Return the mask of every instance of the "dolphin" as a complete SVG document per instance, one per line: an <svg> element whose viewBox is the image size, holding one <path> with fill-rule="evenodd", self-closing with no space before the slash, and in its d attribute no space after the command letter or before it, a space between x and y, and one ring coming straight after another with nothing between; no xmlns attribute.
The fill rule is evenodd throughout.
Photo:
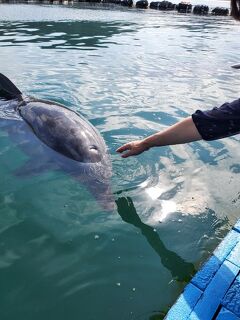
<svg viewBox="0 0 240 320"><path fill-rule="evenodd" d="M10 136L30 158L25 164L14 173L20 176L35 174L47 169L63 170L85 185L105 210L111 211L114 207L114 202L110 186L110 179L112 174L111 163L105 142L95 127L86 119L83 116L61 104L51 101L43 100L28 96L24 96L20 90L5 76L0 73L0 117L0 129L5 128Z"/></svg>

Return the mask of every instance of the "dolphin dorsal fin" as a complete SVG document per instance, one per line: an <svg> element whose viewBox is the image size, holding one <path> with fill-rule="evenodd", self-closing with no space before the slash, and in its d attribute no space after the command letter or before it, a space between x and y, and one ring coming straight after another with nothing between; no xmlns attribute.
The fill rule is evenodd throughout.
<svg viewBox="0 0 240 320"><path fill-rule="evenodd" d="M0 73L0 96L4 97L2 98L12 99L17 98L22 95L21 91L10 81L7 77Z"/></svg>

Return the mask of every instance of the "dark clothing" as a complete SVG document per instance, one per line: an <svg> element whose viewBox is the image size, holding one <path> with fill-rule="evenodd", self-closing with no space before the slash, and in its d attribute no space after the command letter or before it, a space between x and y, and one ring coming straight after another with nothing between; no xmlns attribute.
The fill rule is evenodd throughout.
<svg viewBox="0 0 240 320"><path fill-rule="evenodd" d="M234 135L240 132L240 98L230 103L225 103L218 108L216 107L211 110L203 111L197 110L192 116L193 121L199 133L204 140L214 140Z"/></svg>

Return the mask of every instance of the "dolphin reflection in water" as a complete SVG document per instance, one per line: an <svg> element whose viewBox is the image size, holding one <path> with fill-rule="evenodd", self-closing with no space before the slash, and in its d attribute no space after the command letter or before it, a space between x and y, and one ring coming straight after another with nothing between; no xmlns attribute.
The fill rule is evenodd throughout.
<svg viewBox="0 0 240 320"><path fill-rule="evenodd" d="M38 174L44 170L63 170L85 185L104 209L111 212L114 208L114 202L110 186L110 180L112 172L110 159L107 150L106 144L100 134L94 126L79 114L63 105L50 101L42 100L30 97L25 97L17 87L6 77L0 73L0 96L2 99L0 102L0 129L4 129L8 134L11 140L15 141L30 159L25 165L18 169L18 175L23 176L34 174Z"/></svg>

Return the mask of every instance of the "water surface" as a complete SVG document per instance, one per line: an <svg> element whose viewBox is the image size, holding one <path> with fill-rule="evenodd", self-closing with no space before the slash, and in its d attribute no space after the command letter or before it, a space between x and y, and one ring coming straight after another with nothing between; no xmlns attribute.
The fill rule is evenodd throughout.
<svg viewBox="0 0 240 320"><path fill-rule="evenodd" d="M164 128L189 115L198 108L208 109L239 97L240 73L229 66L238 62L240 26L228 17L203 17L153 11L118 9L82 9L77 7L22 5L6 5L0 4L0 60L1 72L7 75L26 94L58 102L80 112L98 128L105 140L111 156L113 171L111 183L116 205L114 212L110 213L103 210L84 186L65 173L48 169L37 174L19 177L14 173L30 159L2 128L0 132L0 281L1 285L0 314L3 320L71 319L100 320L158 319L173 303L185 285L239 217L239 136L208 143L198 142L185 145L153 149L140 156L123 160L115 152L116 148L130 140L142 138Z"/></svg>

